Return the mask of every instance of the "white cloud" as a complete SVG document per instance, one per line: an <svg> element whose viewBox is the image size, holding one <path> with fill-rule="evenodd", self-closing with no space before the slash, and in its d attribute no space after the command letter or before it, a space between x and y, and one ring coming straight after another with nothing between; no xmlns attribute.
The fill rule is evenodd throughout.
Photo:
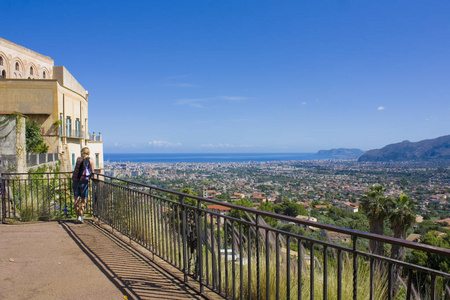
<svg viewBox="0 0 450 300"><path fill-rule="evenodd" d="M253 147L250 145L242 145L224 144L201 144L200 147L209 148L248 148Z"/></svg>
<svg viewBox="0 0 450 300"><path fill-rule="evenodd" d="M217 97L222 100L239 101L247 100L251 99L250 97L234 96L219 96L221 97Z"/></svg>
<svg viewBox="0 0 450 300"><path fill-rule="evenodd" d="M204 103L207 103L215 101L243 101L247 100L252 99L251 97L239 96L217 96L219 97L200 98L178 99L175 102L176 105L186 105L197 108L205 108Z"/></svg>
<svg viewBox="0 0 450 300"><path fill-rule="evenodd" d="M121 145L117 142L115 142L114 145L116 147L120 146Z"/></svg>
<svg viewBox="0 0 450 300"><path fill-rule="evenodd" d="M383 106L379 106L377 109L380 111L385 110L385 107Z"/></svg>
<svg viewBox="0 0 450 300"><path fill-rule="evenodd" d="M153 141L149 141L149 145L156 147L178 147L182 145L182 144L178 142L179 143L174 143L167 141L160 141L157 140Z"/></svg>
<svg viewBox="0 0 450 300"><path fill-rule="evenodd" d="M306 105L308 103L306 102L302 102L301 105Z"/></svg>
<svg viewBox="0 0 450 300"><path fill-rule="evenodd" d="M178 105L186 105L197 108L204 108L203 104L200 104L209 101L209 98L199 98L195 99L195 98L193 99L179 99L175 101L175 104Z"/></svg>

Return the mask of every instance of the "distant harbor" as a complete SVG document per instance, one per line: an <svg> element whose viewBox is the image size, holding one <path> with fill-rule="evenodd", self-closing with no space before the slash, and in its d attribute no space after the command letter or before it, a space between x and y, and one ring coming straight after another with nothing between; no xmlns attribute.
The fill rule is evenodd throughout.
<svg viewBox="0 0 450 300"><path fill-rule="evenodd" d="M294 161L328 159L337 158L335 157L329 157L319 156L315 153L104 153L104 161L115 162L140 162L163 163L214 163L237 162L244 162L253 161L257 162L272 161Z"/></svg>

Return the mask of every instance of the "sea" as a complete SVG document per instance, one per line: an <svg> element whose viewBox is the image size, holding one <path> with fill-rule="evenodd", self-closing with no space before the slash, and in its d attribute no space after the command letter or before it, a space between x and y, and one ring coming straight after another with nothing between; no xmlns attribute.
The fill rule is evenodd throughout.
<svg viewBox="0 0 450 300"><path fill-rule="evenodd" d="M317 160L324 159L332 159L337 157L329 157L319 156L315 153L165 153L161 154L151 153L104 153L104 161L115 162L139 162L162 163L214 163L237 162L256 162L279 161Z"/></svg>

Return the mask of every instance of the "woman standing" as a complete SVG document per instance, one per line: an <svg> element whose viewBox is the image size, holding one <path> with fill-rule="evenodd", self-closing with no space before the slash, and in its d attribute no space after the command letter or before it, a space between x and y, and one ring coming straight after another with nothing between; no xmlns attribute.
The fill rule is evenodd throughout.
<svg viewBox="0 0 450 300"><path fill-rule="evenodd" d="M87 174L92 174L93 172L92 166L95 165L93 159L89 157L90 151L88 147L84 147L81 151L81 156L77 158L76 165L72 176L73 184L73 188L75 200L74 205L74 209L79 223L83 223L83 213L85 209L88 191L90 176L87 176Z"/></svg>

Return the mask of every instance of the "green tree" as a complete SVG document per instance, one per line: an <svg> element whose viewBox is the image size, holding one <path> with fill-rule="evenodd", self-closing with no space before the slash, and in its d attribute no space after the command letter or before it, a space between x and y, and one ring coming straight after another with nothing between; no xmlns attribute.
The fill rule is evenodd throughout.
<svg viewBox="0 0 450 300"><path fill-rule="evenodd" d="M266 202L262 202L260 206L257 208L260 210L273 213L275 212L275 205L269 202L265 201ZM277 227L278 222L276 219L269 217L263 217L266 222L271 226L275 228Z"/></svg>
<svg viewBox="0 0 450 300"><path fill-rule="evenodd" d="M305 208L301 205L293 201L285 201L281 204L279 204L275 206L275 212L288 216L295 217L299 215L308 215L308 213Z"/></svg>
<svg viewBox="0 0 450 300"><path fill-rule="evenodd" d="M296 234L305 236L306 235L306 231L304 229L297 225L293 224L284 224L280 229L284 231L287 231Z"/></svg>
<svg viewBox="0 0 450 300"><path fill-rule="evenodd" d="M418 224L418 228L416 232L417 233L421 235L424 235L431 231L441 231L442 229L440 224L438 224L431 220L424 220L424 221Z"/></svg>
<svg viewBox="0 0 450 300"><path fill-rule="evenodd" d="M407 262L420 265L432 269L441 271L446 273L450 273L450 257L445 256L423 251L416 250L412 250L406 259ZM450 235L441 236L435 231L430 231L422 237L421 243L444 248L450 248ZM423 272L413 271L413 276L412 281L416 283L416 289L426 298L426 291L430 284L430 276ZM445 286L449 284L449 279L438 279L437 284L438 296ZM447 293L443 299L447 300L450 298Z"/></svg>
<svg viewBox="0 0 450 300"><path fill-rule="evenodd" d="M315 208L316 205L321 205L322 204L319 200L315 200L311 202L310 205L311 208Z"/></svg>
<svg viewBox="0 0 450 300"><path fill-rule="evenodd" d="M316 217L316 218L320 216L320 212L316 209L314 208L313 210L312 208L309 214L311 217Z"/></svg>
<svg viewBox="0 0 450 300"><path fill-rule="evenodd" d="M257 189L263 192L267 192L271 190L273 188L270 186L265 184L261 184L261 185L256 186L256 190Z"/></svg>
<svg viewBox="0 0 450 300"><path fill-rule="evenodd" d="M248 219L245 212L239 209L231 209L230 214L232 217L241 219L248 220ZM253 208L253 203L249 200L245 198L244 198L234 202L233 204L246 207Z"/></svg>
<svg viewBox="0 0 450 300"><path fill-rule="evenodd" d="M377 184L370 187L368 191L366 191L364 195L361 199L361 206L365 215L366 215L369 220L369 231L372 233L383 235L384 229L384 219L388 216L389 212L389 202L388 198L384 196L385 190L381 184ZM370 240L369 247L372 253L380 255L384 255L384 250L383 243L378 241Z"/></svg>
<svg viewBox="0 0 450 300"><path fill-rule="evenodd" d="M415 220L414 205L409 196L404 194L400 194L399 196L393 198L391 202L392 206L389 216L390 225L395 237L401 239L406 239L407 231ZM405 255L405 251L404 247L397 245L392 245L391 252L391 258L398 260L403 261ZM399 286L399 278L401 271L401 267L395 264L393 269L394 287L394 295L397 291Z"/></svg>
<svg viewBox="0 0 450 300"><path fill-rule="evenodd" d="M228 202L230 199L229 195L227 193L223 193L221 194L216 196L215 199L223 202Z"/></svg>
<svg viewBox="0 0 450 300"><path fill-rule="evenodd" d="M37 154L42 153L46 153L48 150L49 146L44 143L44 140L41 133L41 127L37 124L36 120L32 121L30 121L27 117L26 122L26 152L29 153L35 153Z"/></svg>
<svg viewBox="0 0 450 300"><path fill-rule="evenodd" d="M194 200L196 199L186 197L184 200L186 205L196 206L197 204L197 200ZM184 188L179 192L195 196L199 195L196 192L191 189L186 187L187 188Z"/></svg>

